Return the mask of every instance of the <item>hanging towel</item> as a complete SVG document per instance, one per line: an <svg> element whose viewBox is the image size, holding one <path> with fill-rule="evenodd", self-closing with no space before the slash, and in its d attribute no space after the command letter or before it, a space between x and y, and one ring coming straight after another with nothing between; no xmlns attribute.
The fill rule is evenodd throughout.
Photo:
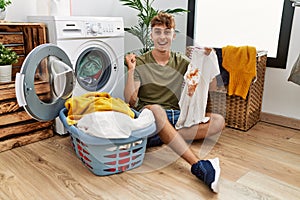
<svg viewBox="0 0 300 200"><path fill-rule="evenodd" d="M108 93L104 92L91 92L77 97L73 97L69 99L65 102L65 106L68 110L67 123L70 125L76 124L79 119L85 114L88 114L97 111L116 111L129 115L132 119L134 116L134 112L130 109L129 105L122 100L118 98L112 98Z"/></svg>
<svg viewBox="0 0 300 200"><path fill-rule="evenodd" d="M93 136L99 137L103 138L114 139L128 138L131 134L131 132L137 130L145 128L155 122L154 116L152 112L148 109L143 109L138 118L132 119L129 115L119 112L113 111L109 111L95 112L85 115L79 120L77 124L77 128L83 132Z"/></svg>
<svg viewBox="0 0 300 200"><path fill-rule="evenodd" d="M205 117L209 86L214 77L220 74L216 52L212 51L209 55L205 55L205 51L198 48L195 48L193 52L191 62L188 67L187 71L184 76L185 84L181 96L179 103L180 109L180 116L174 128L179 129L185 127L189 127L196 124L202 123L206 123L209 119L209 117Z"/></svg>
<svg viewBox="0 0 300 200"><path fill-rule="evenodd" d="M300 85L300 53L295 63L294 64L289 77L288 80L289 81L290 81L296 84Z"/></svg>
<svg viewBox="0 0 300 200"><path fill-rule="evenodd" d="M251 83L253 79L256 75L256 47L246 46L236 47L231 45L222 48L222 55L223 59L222 64L223 66L229 73L228 95L236 95L246 99Z"/></svg>

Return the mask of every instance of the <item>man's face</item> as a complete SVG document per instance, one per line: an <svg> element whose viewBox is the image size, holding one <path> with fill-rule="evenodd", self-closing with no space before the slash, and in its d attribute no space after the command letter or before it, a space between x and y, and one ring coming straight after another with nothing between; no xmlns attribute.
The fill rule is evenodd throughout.
<svg viewBox="0 0 300 200"><path fill-rule="evenodd" d="M169 29L164 25L157 25L153 27L151 31L151 37L153 41L154 45L154 48L160 51L166 51L170 50L172 42L172 41L175 37L175 33L174 29Z"/></svg>

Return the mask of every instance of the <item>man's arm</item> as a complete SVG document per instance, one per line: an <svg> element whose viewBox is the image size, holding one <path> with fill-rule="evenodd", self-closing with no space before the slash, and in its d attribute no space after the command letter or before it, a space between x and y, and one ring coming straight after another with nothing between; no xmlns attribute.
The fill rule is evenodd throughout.
<svg viewBox="0 0 300 200"><path fill-rule="evenodd" d="M134 80L134 72L136 65L136 58L134 54L128 54L125 59L128 67L127 80L125 86L124 96L125 98L125 102L129 103L130 106L134 107L136 103L138 98L137 96L139 87L140 87L140 82Z"/></svg>

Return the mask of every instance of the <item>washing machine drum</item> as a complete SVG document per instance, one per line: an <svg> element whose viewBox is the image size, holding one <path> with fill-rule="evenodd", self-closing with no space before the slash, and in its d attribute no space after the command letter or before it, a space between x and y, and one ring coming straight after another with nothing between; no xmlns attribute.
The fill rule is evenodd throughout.
<svg viewBox="0 0 300 200"><path fill-rule="evenodd" d="M31 51L27 56L22 65L20 72L16 74L15 88L18 105L24 108L31 117L40 121L46 121L55 119L59 114L60 110L64 107L65 102L72 94L76 81L71 62L66 53L61 49L55 45L51 44L42 44Z"/></svg>
<svg viewBox="0 0 300 200"><path fill-rule="evenodd" d="M103 50L99 48L94 47L86 49L84 52L82 52L77 60L75 68L75 75L80 86L84 88L85 90L90 91L99 91L108 81L111 74L111 62L109 57L107 53Z"/></svg>

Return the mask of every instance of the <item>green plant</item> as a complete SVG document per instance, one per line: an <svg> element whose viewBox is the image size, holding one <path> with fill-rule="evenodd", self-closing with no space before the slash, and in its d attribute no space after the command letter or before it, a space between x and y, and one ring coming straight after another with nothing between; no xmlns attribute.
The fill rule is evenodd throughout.
<svg viewBox="0 0 300 200"><path fill-rule="evenodd" d="M5 10L7 6L11 4L11 0L0 0L0 8L1 10Z"/></svg>
<svg viewBox="0 0 300 200"><path fill-rule="evenodd" d="M152 18L160 12L165 12L171 14L177 14L189 11L181 8L170 9L164 10L158 10L153 8L152 5L155 0L120 0L123 4L140 12L137 14L138 18L138 25L129 28L125 28L125 32L126 31L132 34L138 38L141 42L143 46L143 48L139 51L142 53L149 51L153 46L153 43L150 38L150 23Z"/></svg>
<svg viewBox="0 0 300 200"><path fill-rule="evenodd" d="M13 51L10 49L6 47L2 44L0 44L0 65L8 65L13 64L18 62L18 58L19 58L15 51Z"/></svg>

